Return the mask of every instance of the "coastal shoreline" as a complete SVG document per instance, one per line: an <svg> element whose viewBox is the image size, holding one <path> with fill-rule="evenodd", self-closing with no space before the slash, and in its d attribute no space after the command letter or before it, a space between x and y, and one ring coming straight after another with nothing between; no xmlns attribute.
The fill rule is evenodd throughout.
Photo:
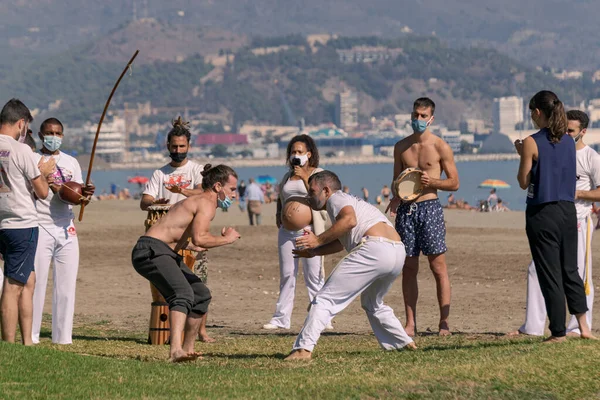
<svg viewBox="0 0 600 400"><path fill-rule="evenodd" d="M284 162L281 158L261 159L246 159L216 158L199 160L191 158L193 161L197 161L203 164L209 162L214 165L222 164L226 164L234 168L245 167L270 167L283 166ZM325 157L321 158L321 165L385 164L393 164L393 157L387 156L347 156L343 157ZM503 153L499 154L461 154L455 155L455 162L461 162L484 161L510 161L519 159L519 155L515 153ZM157 169L163 166L168 162L168 157L162 162L125 163L116 163L95 167L94 170L125 170L132 169L136 170L151 169Z"/></svg>

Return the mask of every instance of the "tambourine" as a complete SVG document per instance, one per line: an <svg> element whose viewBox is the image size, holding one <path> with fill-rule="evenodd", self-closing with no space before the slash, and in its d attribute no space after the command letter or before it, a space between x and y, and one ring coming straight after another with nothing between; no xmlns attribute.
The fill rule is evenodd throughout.
<svg viewBox="0 0 600 400"><path fill-rule="evenodd" d="M405 201L412 201L418 198L422 194L423 188L421 181L421 177L423 173L419 168L407 168L395 179L392 186L392 190L394 191L394 195Z"/></svg>

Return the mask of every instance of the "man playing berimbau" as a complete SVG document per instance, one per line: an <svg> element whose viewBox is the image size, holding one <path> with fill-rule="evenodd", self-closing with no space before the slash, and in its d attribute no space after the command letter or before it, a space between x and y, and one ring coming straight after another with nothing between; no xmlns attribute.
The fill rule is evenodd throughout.
<svg viewBox="0 0 600 400"><path fill-rule="evenodd" d="M237 175L233 169L224 165L219 165L213 168L208 164L204 166L202 185L203 193L190 197L175 204L164 217L155 224L139 239L132 252L132 263L137 272L153 284L169 304L170 314L170 359L174 362L195 360L200 355L194 351L195 338L199 328L202 316L207 312L211 297L209 289L185 264L178 251L185 248L197 251L230 244L240 238L239 233L231 227L223 228L221 237L214 236L209 232L210 224L216 213L217 206L227 210L236 196ZM185 327L185 338L182 345L182 334Z"/></svg>
<svg viewBox="0 0 600 400"><path fill-rule="evenodd" d="M331 171L321 171L309 177L309 196L311 207L315 210L327 210L333 225L317 237L312 231L296 239L297 248L292 251L298 257L307 258L335 253L345 249L350 253L339 262L321 289L315 295L311 303L309 313L287 360L309 360L312 356L312 352L322 332L333 317L347 307L357 296L361 295L361 304L366 313L377 340L384 350L398 350L403 348L416 349L413 340L408 336L391 308L383 303L383 298L397 277L401 274L406 254L404 246L391 223L375 206L343 192L339 178Z"/></svg>

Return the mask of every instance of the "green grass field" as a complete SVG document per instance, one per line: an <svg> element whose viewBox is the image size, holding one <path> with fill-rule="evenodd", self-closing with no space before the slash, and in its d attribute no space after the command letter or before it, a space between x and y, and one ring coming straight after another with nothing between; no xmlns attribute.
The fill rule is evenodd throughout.
<svg viewBox="0 0 600 400"><path fill-rule="evenodd" d="M101 321L84 329L77 329L74 345L60 346L50 344L47 330L42 344L32 347L0 343L0 399L69 399L170 398L175 399L240 398L268 399L273 398L309 398L313 399L344 398L430 398L579 399L600 398L600 343L573 339L564 344L545 345L538 339L512 339L491 335L455 335L450 338L427 336L417 337L418 352L383 352L372 335L325 334L316 348L312 362L284 362L283 357L288 354L294 338L291 334L278 335L235 333L217 335L218 342L210 345L198 343L196 348L205 354L205 358L190 364L174 365L167 363L168 346L147 346L144 334L108 330Z"/></svg>

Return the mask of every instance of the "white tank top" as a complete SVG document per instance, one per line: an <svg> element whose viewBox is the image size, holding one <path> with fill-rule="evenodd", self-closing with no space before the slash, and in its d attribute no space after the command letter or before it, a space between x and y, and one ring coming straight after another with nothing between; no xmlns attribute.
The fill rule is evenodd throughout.
<svg viewBox="0 0 600 400"><path fill-rule="evenodd" d="M302 179L294 180L289 179L284 185L281 192L281 196L284 204L286 203L289 198L295 197L308 198L308 193Z"/></svg>

